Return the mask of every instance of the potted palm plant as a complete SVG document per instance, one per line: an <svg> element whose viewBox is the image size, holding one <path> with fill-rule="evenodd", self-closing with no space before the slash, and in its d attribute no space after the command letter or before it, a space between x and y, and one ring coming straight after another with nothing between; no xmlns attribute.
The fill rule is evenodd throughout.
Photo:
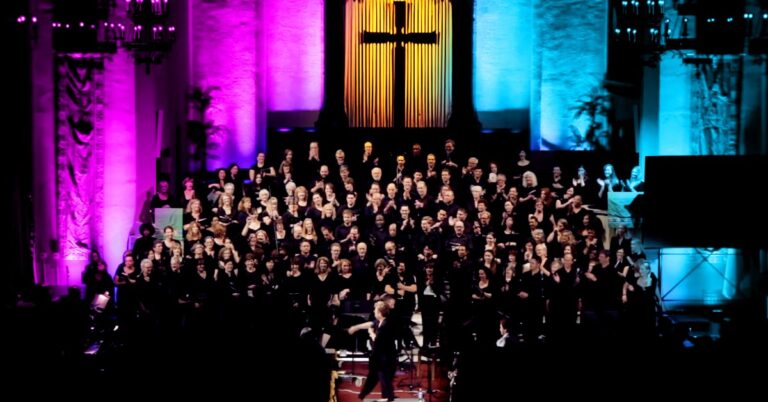
<svg viewBox="0 0 768 402"><path fill-rule="evenodd" d="M220 133L224 128L215 124L208 113L214 98L212 94L221 88L216 86L202 87L196 85L188 95L190 110L188 122L189 164L190 171L195 172L201 172L205 170L206 164L206 156L217 142L208 140Z"/></svg>
<svg viewBox="0 0 768 402"><path fill-rule="evenodd" d="M601 84L592 88L589 93L580 97L571 109L574 113L574 122L570 125L571 133L571 150L607 150L610 138L611 128L607 121L611 106L610 101L610 96Z"/></svg>

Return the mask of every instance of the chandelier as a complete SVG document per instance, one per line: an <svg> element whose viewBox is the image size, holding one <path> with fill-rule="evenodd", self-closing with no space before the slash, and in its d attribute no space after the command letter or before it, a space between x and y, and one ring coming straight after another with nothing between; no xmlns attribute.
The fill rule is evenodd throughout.
<svg viewBox="0 0 768 402"><path fill-rule="evenodd" d="M169 24L170 9L168 0L125 0L127 15L132 25L129 30L123 25L119 26L119 36L122 41L123 47L131 51L137 63L144 63L148 65L161 62L163 58L171 49L176 37L175 27Z"/></svg>
<svg viewBox="0 0 768 402"><path fill-rule="evenodd" d="M160 63L173 46L176 38L176 28L169 23L170 11L169 0L123 0L124 7L115 6L114 0L56 0L52 22L54 47L58 53L102 54L107 53L115 53L120 46L131 52L137 64L146 64L148 69L151 64Z"/></svg>
<svg viewBox="0 0 768 402"><path fill-rule="evenodd" d="M612 40L625 49L649 55L656 60L664 51L674 51L686 54L710 55L739 54L765 55L768 51L768 10L765 2L748 3L742 0L680 0L676 1L654 0L611 0Z"/></svg>
<svg viewBox="0 0 768 402"><path fill-rule="evenodd" d="M625 50L650 55L652 62L657 62L666 43L668 23L664 22L665 16L665 0L613 0L611 4L612 40Z"/></svg>

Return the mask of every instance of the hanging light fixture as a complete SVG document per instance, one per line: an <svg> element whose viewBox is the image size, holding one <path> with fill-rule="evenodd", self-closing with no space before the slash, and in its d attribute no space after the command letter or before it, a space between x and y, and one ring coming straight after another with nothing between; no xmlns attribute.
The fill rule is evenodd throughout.
<svg viewBox="0 0 768 402"><path fill-rule="evenodd" d="M667 36L668 22L665 22L665 8L666 2L662 0L613 0L611 4L612 38L619 46L628 51L650 54L652 59L656 59L663 50Z"/></svg>
<svg viewBox="0 0 768 402"><path fill-rule="evenodd" d="M53 4L52 23L53 47L58 54L100 54L113 53L117 50L116 41L110 39L110 33L107 25L102 24L109 19L111 4L110 0L54 0Z"/></svg>
<svg viewBox="0 0 768 402"><path fill-rule="evenodd" d="M132 26L118 25L115 32L125 48L131 51L137 63L143 63L149 65L161 62L165 56L171 49L176 37L175 27L169 23L170 9L168 0L125 0L127 16Z"/></svg>
<svg viewBox="0 0 768 402"><path fill-rule="evenodd" d="M55 0L54 14L52 26L53 30L54 47L58 53L104 54L116 52L119 46L131 52L137 64L146 64L147 70L151 64L160 63L172 48L176 37L176 28L169 23L170 11L169 0L124 0L124 8L115 6L114 0ZM23 15L16 19L20 24L27 21L27 16Z"/></svg>

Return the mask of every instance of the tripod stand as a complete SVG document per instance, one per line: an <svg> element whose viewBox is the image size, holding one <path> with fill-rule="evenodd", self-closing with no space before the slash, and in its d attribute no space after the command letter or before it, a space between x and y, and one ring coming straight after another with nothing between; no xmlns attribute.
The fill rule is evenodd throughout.
<svg viewBox="0 0 768 402"><path fill-rule="evenodd" d="M436 393L438 391L433 389L434 366L435 362L435 358L438 351L438 347L434 346L428 346L424 348L423 356L427 359L428 366L427 379L427 389L426 393L431 395Z"/></svg>

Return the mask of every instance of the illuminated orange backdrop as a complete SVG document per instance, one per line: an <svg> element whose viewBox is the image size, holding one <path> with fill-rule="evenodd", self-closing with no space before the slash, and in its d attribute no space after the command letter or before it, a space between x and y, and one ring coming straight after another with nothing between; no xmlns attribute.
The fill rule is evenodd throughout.
<svg viewBox="0 0 768 402"><path fill-rule="evenodd" d="M394 0L348 0L346 6L345 49L345 106L351 127L393 127L394 61L395 43L362 43L362 31L395 33L395 11ZM406 0L406 32L437 32L437 44L405 44L405 51L405 123L406 127L445 127L449 116L452 96L451 91L451 2L447 0Z"/></svg>

